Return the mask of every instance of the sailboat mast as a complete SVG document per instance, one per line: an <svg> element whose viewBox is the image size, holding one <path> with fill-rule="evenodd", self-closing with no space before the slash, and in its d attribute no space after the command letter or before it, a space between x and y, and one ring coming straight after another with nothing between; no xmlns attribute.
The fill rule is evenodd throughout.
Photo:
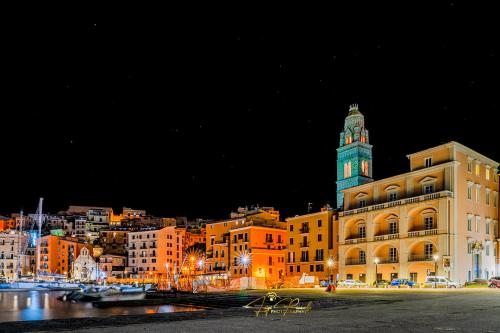
<svg viewBox="0 0 500 333"><path fill-rule="evenodd" d="M40 271L41 251L41 239L42 219L42 210L43 198L40 198L39 202L38 213L38 234L37 251L37 255L36 274L37 279L39 276Z"/></svg>
<svg viewBox="0 0 500 333"><path fill-rule="evenodd" d="M22 252L22 241L23 221L23 210L21 210L20 213L19 231L18 238L18 246L17 265L17 279L20 279L21 275L21 261L23 253Z"/></svg>

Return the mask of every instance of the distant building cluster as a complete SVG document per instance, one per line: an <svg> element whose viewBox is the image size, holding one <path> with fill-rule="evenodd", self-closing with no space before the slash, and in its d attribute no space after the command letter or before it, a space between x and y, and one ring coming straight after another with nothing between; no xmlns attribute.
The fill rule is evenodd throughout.
<svg viewBox="0 0 500 333"><path fill-rule="evenodd" d="M428 275L440 275L461 282L500 274L498 216L498 171L499 163L457 142L451 142L408 155L410 167L409 172L374 181L372 149L364 119L357 106L352 105L345 120L337 151L337 207L324 206L320 211L283 219L274 207L240 207L225 220L194 220L150 216L144 211L124 207L119 215L105 207L70 206L66 211L42 215L43 225L41 238L37 238L36 213L22 217L18 214L0 218L0 275L8 279L31 275L67 278L83 281L122 279L170 281L179 276L201 279L211 286L227 286L243 279L257 289L281 286L296 287L314 285L325 281L358 280L372 285L375 281L405 278L422 283ZM36 245L40 245L39 272ZM383 167L386 161L380 161L378 166Z"/></svg>

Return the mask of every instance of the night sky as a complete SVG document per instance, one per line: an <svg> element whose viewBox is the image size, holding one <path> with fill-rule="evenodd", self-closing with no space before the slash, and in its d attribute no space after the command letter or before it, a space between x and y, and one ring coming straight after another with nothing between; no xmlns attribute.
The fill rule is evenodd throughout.
<svg viewBox="0 0 500 333"><path fill-rule="evenodd" d="M45 198L45 208L53 213L70 205L125 206L146 210L155 215L221 218L241 205L258 204L277 207L284 217L305 212L310 201L316 211L327 202L335 206L336 150L350 103L358 103L373 143L375 180L410 170L406 154L454 140L499 161L498 138L498 96L500 89L498 21L493 8L464 6L461 2L438 2L432 7L418 7L416 2L406 7L334 8L297 9L294 13L234 10L230 15L214 8L162 11L153 8L87 15L55 15L19 14L2 24L4 61L2 68L1 131L2 176L0 180L0 214L7 215L18 210L35 211L39 195Z"/></svg>

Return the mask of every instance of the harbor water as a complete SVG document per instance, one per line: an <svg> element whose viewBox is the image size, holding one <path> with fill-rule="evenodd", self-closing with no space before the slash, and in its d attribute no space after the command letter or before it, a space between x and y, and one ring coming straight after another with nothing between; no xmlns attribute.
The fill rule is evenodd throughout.
<svg viewBox="0 0 500 333"><path fill-rule="evenodd" d="M0 294L0 322L57 319L69 318L98 317L118 315L130 315L147 314L176 312L197 311L199 308L169 305L126 307L97 308L93 307L91 302L80 302L76 303L59 301L57 297L64 294L64 291L2 291ZM111 296L104 300L123 299L138 299L144 297L142 293L134 295L129 295Z"/></svg>

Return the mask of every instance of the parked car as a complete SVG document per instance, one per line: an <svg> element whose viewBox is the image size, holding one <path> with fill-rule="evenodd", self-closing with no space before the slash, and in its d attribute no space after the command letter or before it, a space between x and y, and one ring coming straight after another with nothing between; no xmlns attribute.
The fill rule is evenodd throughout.
<svg viewBox="0 0 500 333"><path fill-rule="evenodd" d="M500 288L500 276L496 276L489 279L488 283L488 287L493 288Z"/></svg>
<svg viewBox="0 0 500 333"><path fill-rule="evenodd" d="M348 280L339 281L338 286L341 287L347 287L349 288L366 286L366 283L359 281L350 279Z"/></svg>
<svg viewBox="0 0 500 333"><path fill-rule="evenodd" d="M386 280L379 280L373 283L374 288L375 287L382 288L386 288L390 285L390 281Z"/></svg>
<svg viewBox="0 0 500 333"><path fill-rule="evenodd" d="M402 286L406 286L411 288L416 285L416 282L410 280L405 278L396 278L398 279L393 279L390 284L391 287L396 287L400 288Z"/></svg>
<svg viewBox="0 0 500 333"><path fill-rule="evenodd" d="M468 287L474 288L479 287L488 287L489 285L489 280L477 278L472 281L465 282L465 286Z"/></svg>
<svg viewBox="0 0 500 333"><path fill-rule="evenodd" d="M424 287L431 288L458 288L463 286L460 283L452 281L447 278L443 276L427 276L425 281L424 283Z"/></svg>

